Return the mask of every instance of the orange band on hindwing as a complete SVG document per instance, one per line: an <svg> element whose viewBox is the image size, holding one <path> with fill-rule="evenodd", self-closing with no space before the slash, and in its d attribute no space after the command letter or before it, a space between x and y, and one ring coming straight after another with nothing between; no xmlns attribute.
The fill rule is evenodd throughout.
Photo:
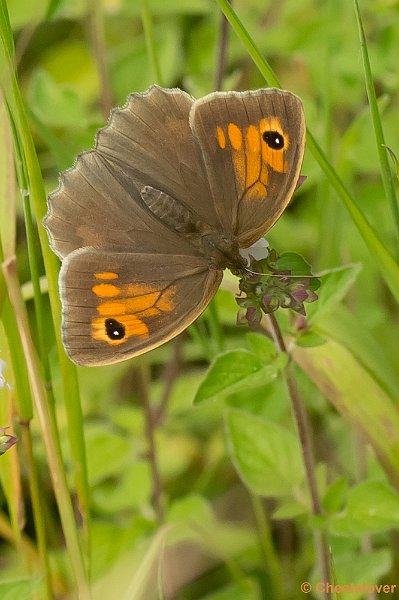
<svg viewBox="0 0 399 600"><path fill-rule="evenodd" d="M92 337L97 340L106 342L111 345L121 345L131 336L146 340L150 336L149 324L152 318L157 316L164 312L170 312L174 307L172 299L174 290L172 285L161 291L145 283L135 283L119 285L114 283L103 283L93 285L92 292L99 301L96 309L99 316L92 320ZM114 280L118 278L117 274L106 272L94 275L96 279L105 280L109 274L109 279Z"/></svg>

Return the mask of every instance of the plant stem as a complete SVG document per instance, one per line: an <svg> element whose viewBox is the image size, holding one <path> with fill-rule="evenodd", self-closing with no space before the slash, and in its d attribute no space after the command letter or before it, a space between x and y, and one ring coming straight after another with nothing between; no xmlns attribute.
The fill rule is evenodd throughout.
<svg viewBox="0 0 399 600"><path fill-rule="evenodd" d="M251 494L252 504L259 534L259 539L261 551L264 557L270 576L273 586L275 600L279 600L284 598L282 579L282 574L280 564L274 548L269 520L265 512L265 508L261 498L255 494Z"/></svg>
<svg viewBox="0 0 399 600"><path fill-rule="evenodd" d="M219 36L217 48L216 65L214 83L214 90L221 90L226 69L227 48L228 42L228 37L229 29L228 22L224 14L220 14ZM229 0L229 1L231 5L231 0Z"/></svg>
<svg viewBox="0 0 399 600"><path fill-rule="evenodd" d="M105 36L104 27L104 19L102 3L95 0L91 0L89 5L91 13L90 18L91 22L90 35L92 48L98 71L100 87L100 98L102 114L106 120L112 108L113 104L111 88L106 60Z"/></svg>
<svg viewBox="0 0 399 600"><path fill-rule="evenodd" d="M154 78L158 85L163 86L163 81L161 69L159 63L155 39L152 17L149 5L148 0L142 0L142 9L141 16L148 56L151 66Z"/></svg>
<svg viewBox="0 0 399 600"><path fill-rule="evenodd" d="M138 369L138 375L140 394L142 400L145 418L146 434L148 445L148 449L147 454L151 469L153 486L152 502L159 524L164 523L163 490L158 466L157 453L155 439L156 424L149 396L149 371L147 365L142 364Z"/></svg>
<svg viewBox="0 0 399 600"><path fill-rule="evenodd" d="M296 380L292 372L292 365L289 363L283 373L290 397L293 414L297 429L302 452L307 482L311 500L312 512L314 516L321 516L323 512L320 497L318 491L315 470L315 463L311 441L310 428L306 412L298 389ZM327 536L325 530L317 530L315 533L315 544L321 572L321 579L326 582L331 582L330 554ZM270 330L276 347L279 352L288 353L283 336L277 320L273 313L268 315ZM325 592L321 596L326 600L331 597L329 592Z"/></svg>
<svg viewBox="0 0 399 600"><path fill-rule="evenodd" d="M172 350L173 348L172 356L169 362L166 366L162 375L162 379L164 383L163 391L158 406L152 412L153 426L156 427L162 424L170 398L171 393L173 389L174 384L179 373L182 361L182 351L184 340L187 334L183 333L175 338L172 343Z"/></svg>

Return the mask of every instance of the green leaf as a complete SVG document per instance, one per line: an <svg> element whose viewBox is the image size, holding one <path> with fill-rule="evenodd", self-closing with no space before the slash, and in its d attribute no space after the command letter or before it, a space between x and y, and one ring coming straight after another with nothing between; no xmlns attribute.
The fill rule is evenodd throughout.
<svg viewBox="0 0 399 600"><path fill-rule="evenodd" d="M326 512L331 513L336 512L341 509L348 490L348 482L346 478L342 477L335 480L328 488L323 498L323 507Z"/></svg>
<svg viewBox="0 0 399 600"><path fill-rule="evenodd" d="M307 508L301 503L290 499L282 502L279 506L273 513L273 520L282 520L293 519L297 517L302 516L307 513Z"/></svg>
<svg viewBox="0 0 399 600"><path fill-rule="evenodd" d="M37 594L41 581L38 577L34 579L17 579L6 581L3 580L0 584L0 596L2 600L31 600L31 598Z"/></svg>
<svg viewBox="0 0 399 600"><path fill-rule="evenodd" d="M88 120L85 107L81 99L74 90L55 84L49 74L43 70L38 70L31 79L30 86L30 105L33 112L38 118L43 123L50 126L62 127L75 126L83 126Z"/></svg>
<svg viewBox="0 0 399 600"><path fill-rule="evenodd" d="M276 266L275 268L279 271L289 271L295 275L307 275L311 274L311 267L302 256L296 253L292 252L285 252L280 256L276 262Z"/></svg>
<svg viewBox="0 0 399 600"><path fill-rule="evenodd" d="M299 335L295 342L298 346L305 347L316 347L325 343L325 339L316 333L312 331L306 331Z"/></svg>
<svg viewBox="0 0 399 600"><path fill-rule="evenodd" d="M395 482L399 490L399 413L397 407L375 379L371 375L345 347L334 341L329 340L324 344L315 348L301 348L295 345L292 354L296 361L341 414L347 420L359 429L375 450L391 482Z"/></svg>
<svg viewBox="0 0 399 600"><path fill-rule="evenodd" d="M334 556L334 569L335 579L334 584L342 586L340 592L338 589L336 595L337 600L363 600L367 591L371 592L373 587L377 598L388 597L392 597L392 594L378 593L376 586L382 576L386 575L390 570L392 561L390 552L384 549L362 554L358 549L354 551ZM391 585L391 581L381 581L380 585L388 584ZM318 581L320 583L320 575L317 573ZM369 585L369 590L365 589ZM380 587L380 592L384 587ZM346 584L347 589L343 588ZM316 585L316 579L313 584Z"/></svg>
<svg viewBox="0 0 399 600"><path fill-rule="evenodd" d="M304 473L301 453L297 439L290 431L272 422L261 419L249 413L235 409L231 409L226 412L225 419L229 453L237 471L243 481L252 492L265 496L284 496L292 494L294 488L303 481Z"/></svg>
<svg viewBox="0 0 399 600"><path fill-rule="evenodd" d="M195 396L194 403L198 403L208 400L213 400L241 390L259 386L270 382L276 377L278 370L276 366L272 364L266 364L251 352L243 349L239 350L229 351L218 356L210 367Z"/></svg>
<svg viewBox="0 0 399 600"><path fill-rule="evenodd" d="M318 291L318 301L308 306L307 305L308 324L312 325L319 319L327 314L332 312L345 296L357 278L363 266L357 262L340 268L335 269L320 275L321 285Z"/></svg>
<svg viewBox="0 0 399 600"><path fill-rule="evenodd" d="M246 333L246 339L248 343L250 350L255 354L265 363L270 362L276 357L276 349L273 341L268 336L253 332Z"/></svg>
<svg viewBox="0 0 399 600"><path fill-rule="evenodd" d="M399 526L399 496L385 482L379 481L367 481L361 483L349 491L346 509L343 513L332 520L331 524L334 531L343 535L362 535L368 533L379 532L383 532Z"/></svg>
<svg viewBox="0 0 399 600"><path fill-rule="evenodd" d="M152 483L150 469L149 465L147 461L142 460L133 462L129 464L129 468L123 471L117 481L117 485L112 477L96 486L92 493L92 501L93 505L97 511L101 511L105 514L113 515L120 511L130 511L134 508L144 506L150 503L152 488Z"/></svg>

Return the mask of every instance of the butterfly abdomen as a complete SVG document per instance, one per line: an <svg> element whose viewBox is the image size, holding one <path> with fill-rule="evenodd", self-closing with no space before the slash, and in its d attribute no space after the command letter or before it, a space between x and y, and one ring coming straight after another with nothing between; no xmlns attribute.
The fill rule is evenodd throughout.
<svg viewBox="0 0 399 600"><path fill-rule="evenodd" d="M144 186L141 191L141 196L148 209L160 220L170 228L182 234L199 233L198 227L201 226L192 212L181 203L164 192L149 186Z"/></svg>

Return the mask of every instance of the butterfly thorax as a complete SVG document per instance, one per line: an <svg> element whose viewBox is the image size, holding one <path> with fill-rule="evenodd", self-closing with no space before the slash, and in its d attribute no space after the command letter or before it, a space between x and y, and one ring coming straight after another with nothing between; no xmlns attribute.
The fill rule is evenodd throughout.
<svg viewBox="0 0 399 600"><path fill-rule="evenodd" d="M234 238L230 238L204 221L195 213L180 202L166 193L149 186L144 186L141 191L141 196L148 209L164 224L187 240L207 259L208 267L212 270L221 270L228 268L235 274L239 275L245 268L246 262L240 254L238 245Z"/></svg>

